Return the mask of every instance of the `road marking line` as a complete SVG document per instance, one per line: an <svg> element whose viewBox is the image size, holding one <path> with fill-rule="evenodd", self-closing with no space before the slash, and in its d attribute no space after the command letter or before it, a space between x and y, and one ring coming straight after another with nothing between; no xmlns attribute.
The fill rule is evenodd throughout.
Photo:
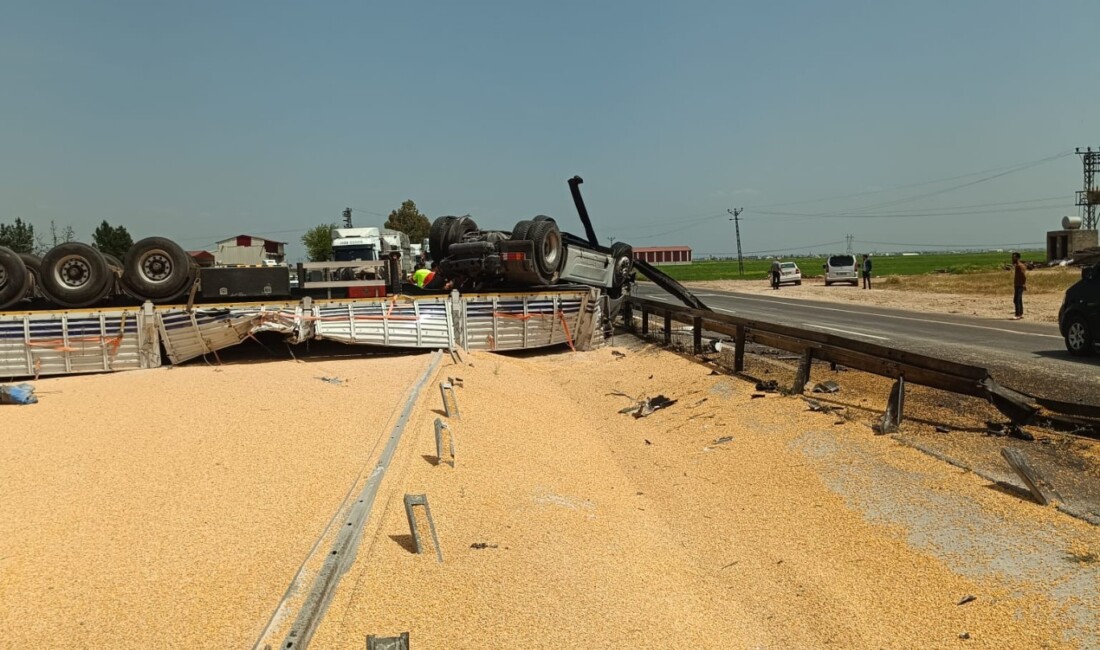
<svg viewBox="0 0 1100 650"><path fill-rule="evenodd" d="M848 330L816 324L807 323L803 323L804 326L811 328L815 328L833 331L853 335L882 340L891 340L887 337L874 335L852 330Z"/></svg>
<svg viewBox="0 0 1100 650"><path fill-rule="evenodd" d="M880 317L914 321L924 323L939 324L1002 332L1032 337L1039 337L1052 338L1061 340L1063 336L1038 333L1026 332L1008 329L946 321L942 321L885 314L869 312L867 315ZM842 312L853 315L852 309L845 309L831 308L808 304L804 301L784 301L780 299L764 299L747 297L743 294L734 294L727 297L738 299L775 304L800 305L806 308Z"/></svg>

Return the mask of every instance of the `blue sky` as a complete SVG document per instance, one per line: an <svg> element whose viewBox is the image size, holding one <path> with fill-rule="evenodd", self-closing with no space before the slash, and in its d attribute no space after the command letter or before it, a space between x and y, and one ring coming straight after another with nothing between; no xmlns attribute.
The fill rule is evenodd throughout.
<svg viewBox="0 0 1100 650"><path fill-rule="evenodd" d="M860 250L1039 242L1073 207L1082 172L1073 147L1100 144L1100 90L1089 55L1100 19L1100 1L840 2L553 2L378 3L366 2L63 2L6 0L0 17L0 222L22 217L45 231L50 221L73 225L84 241L101 220L126 226L135 238L163 234L195 249L243 231L289 241L291 258L301 255L300 230L337 219L345 206L354 207L356 225L378 225L407 198L430 217L470 213L485 227L507 228L540 212L555 216L564 229L581 233L565 181L578 173L598 234L639 245L688 244L699 254L730 254L736 250L726 208L744 207L742 237L745 252L818 246L823 253L854 233Z"/></svg>

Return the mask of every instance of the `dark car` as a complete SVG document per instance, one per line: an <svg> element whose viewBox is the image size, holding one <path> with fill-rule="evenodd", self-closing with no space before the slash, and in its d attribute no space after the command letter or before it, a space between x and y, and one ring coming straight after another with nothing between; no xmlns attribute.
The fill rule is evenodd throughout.
<svg viewBox="0 0 1100 650"><path fill-rule="evenodd" d="M1100 289L1100 265L1082 268L1082 279L1067 289L1063 303L1059 311L1059 326L1069 352L1074 355L1081 356L1093 354L1100 343Z"/></svg>

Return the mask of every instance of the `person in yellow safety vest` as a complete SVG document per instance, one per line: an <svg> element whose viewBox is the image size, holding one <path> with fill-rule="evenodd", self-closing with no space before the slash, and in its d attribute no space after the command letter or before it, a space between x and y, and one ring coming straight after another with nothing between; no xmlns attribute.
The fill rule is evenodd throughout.
<svg viewBox="0 0 1100 650"><path fill-rule="evenodd" d="M425 279L431 272L428 268L421 268L416 270L413 274L413 280L416 286L423 288Z"/></svg>

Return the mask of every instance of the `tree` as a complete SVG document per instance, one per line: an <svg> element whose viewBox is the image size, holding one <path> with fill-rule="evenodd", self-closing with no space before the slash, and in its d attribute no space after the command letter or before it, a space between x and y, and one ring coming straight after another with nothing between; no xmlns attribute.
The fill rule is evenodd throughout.
<svg viewBox="0 0 1100 650"><path fill-rule="evenodd" d="M321 224L306 231L301 240L306 249L309 260L314 262L323 261L329 261L332 256L332 230L336 229L336 224Z"/></svg>
<svg viewBox="0 0 1100 650"><path fill-rule="evenodd" d="M16 218L13 224L0 224L0 246L4 246L18 253L33 253L38 243L34 233L34 228L32 224L23 222L21 218Z"/></svg>
<svg viewBox="0 0 1100 650"><path fill-rule="evenodd" d="M133 244L132 238L124 226L112 227L105 219L93 234L93 246L103 253L111 255L121 260Z"/></svg>
<svg viewBox="0 0 1100 650"><path fill-rule="evenodd" d="M384 225L385 228L401 231L407 234L411 242L418 243L428 238L431 226L428 217L417 210L415 203L411 200L405 200L398 210L392 211Z"/></svg>

